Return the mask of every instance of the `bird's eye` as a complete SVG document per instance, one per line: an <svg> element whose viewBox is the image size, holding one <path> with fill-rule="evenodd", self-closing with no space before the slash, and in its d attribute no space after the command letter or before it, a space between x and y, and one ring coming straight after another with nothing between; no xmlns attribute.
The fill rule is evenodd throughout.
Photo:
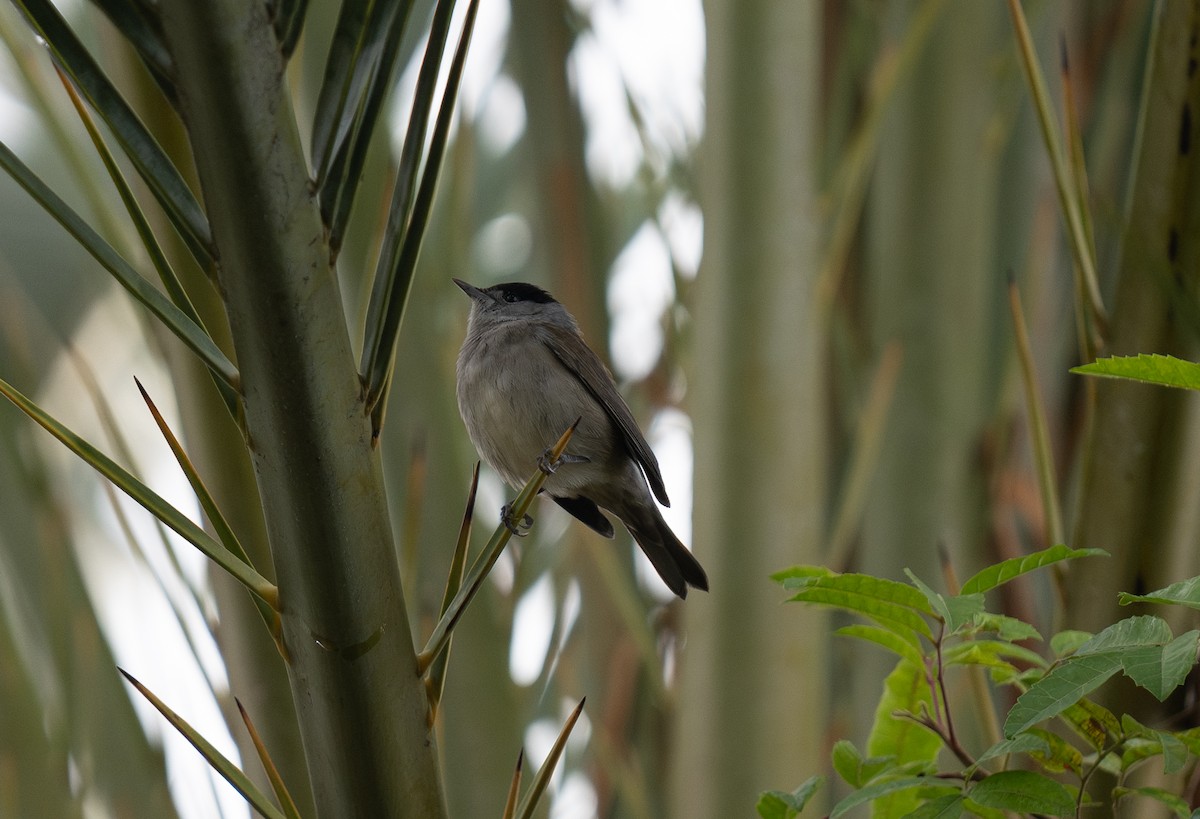
<svg viewBox="0 0 1200 819"><path fill-rule="evenodd" d="M519 300L517 295L510 292L506 292L503 296L504 301L508 303L514 303Z"/></svg>

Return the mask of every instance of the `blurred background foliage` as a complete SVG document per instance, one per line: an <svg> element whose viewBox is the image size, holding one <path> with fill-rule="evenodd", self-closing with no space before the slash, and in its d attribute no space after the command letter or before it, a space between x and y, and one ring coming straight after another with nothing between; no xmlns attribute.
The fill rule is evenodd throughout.
<svg viewBox="0 0 1200 819"><path fill-rule="evenodd" d="M1049 164L1005 5L934 0L672 0L483 0L454 135L402 332L382 448L405 593L420 640L435 620L474 456L457 414L452 374L468 308L449 276L484 284L519 279L546 286L577 315L588 339L612 364L664 464L677 527L708 569L713 592L671 601L625 539L605 542L545 504L531 536L513 546L459 629L437 730L451 816L499 815L518 747L540 760L568 709L585 694L588 707L556 780L554 817L750 816L759 790L790 787L825 767L832 738L866 734L885 668L869 650L830 640L831 624L814 612L781 606L769 572L805 562L899 578L906 567L929 579L950 567L962 578L988 563L1049 545L1012 337L1007 282L1015 279L1030 331L1069 545L1106 547L1114 557L1073 566L1061 596L1048 582L1020 584L1004 605L1048 631L1065 625L1094 630L1115 619L1115 591L1152 589L1200 572L1196 399L1134 385L1086 385L1066 369L1082 359L1075 276ZM0 816L169 816L241 815L196 757L131 698L113 667L117 661L218 735L234 694L244 701L300 798L305 778L285 677L245 598L121 503L9 407L0 411ZM1194 97L1197 3L1079 0L1023 4L1061 128L1066 114L1060 53L1067 55L1105 323L1095 331L1104 352L1196 354L1196 186L1180 113ZM185 355L138 316L90 260L9 180L0 178L0 373L75 427L118 446L100 419L110 411L143 475L189 502L136 398L132 374L175 403L189 449L248 544L264 544L253 480L234 429ZM120 247L133 246L112 191L39 46L5 3L2 138ZM375 141L338 268L350 326L362 326L373 236L382 226L400 135ZM166 146L183 138L131 55L92 5L63 6ZM314 3L289 72L301 123L310 121L336 8ZM485 473L479 509L486 528L506 491ZM391 106L404 115L415 72L405 70Z"/></svg>

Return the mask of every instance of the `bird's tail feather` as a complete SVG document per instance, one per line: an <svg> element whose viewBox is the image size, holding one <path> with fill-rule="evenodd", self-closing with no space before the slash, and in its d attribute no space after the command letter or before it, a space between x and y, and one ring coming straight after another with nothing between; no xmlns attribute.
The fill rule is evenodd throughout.
<svg viewBox="0 0 1200 819"><path fill-rule="evenodd" d="M654 508L652 512L654 519L632 523L626 522L626 526L665 584L680 598L686 598L688 586L708 591L708 583L705 571L693 554L679 541L658 511Z"/></svg>

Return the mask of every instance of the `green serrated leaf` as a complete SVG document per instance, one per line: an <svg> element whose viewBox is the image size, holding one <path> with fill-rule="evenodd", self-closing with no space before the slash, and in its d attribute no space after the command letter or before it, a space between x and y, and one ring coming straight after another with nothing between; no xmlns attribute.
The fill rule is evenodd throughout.
<svg viewBox="0 0 1200 819"><path fill-rule="evenodd" d="M1007 717L1004 727L1005 736L1011 738L1040 722L1061 713L1101 685L1122 668L1119 652L1074 656L1055 668L1021 695Z"/></svg>
<svg viewBox="0 0 1200 819"><path fill-rule="evenodd" d="M855 788L863 787L884 772L893 768L895 764L894 758L890 756L864 759L856 747L849 740L839 740L832 749L831 758L834 769L846 783Z"/></svg>
<svg viewBox="0 0 1200 819"><path fill-rule="evenodd" d="M1064 545L1057 545L1024 557L1010 559L984 569L973 576L964 583L960 593L964 595L986 592L1022 575L1055 563L1082 557L1108 555L1103 549L1071 549Z"/></svg>
<svg viewBox="0 0 1200 819"><path fill-rule="evenodd" d="M223 755L188 723L131 675L120 669L122 675L202 754L212 767L234 787L260 814L268 819L286 819L283 813L250 780L241 770Z"/></svg>
<svg viewBox="0 0 1200 819"><path fill-rule="evenodd" d="M1055 816L1074 816L1076 809L1075 798L1064 786L1042 775L1028 771L1006 771L991 775L970 789L969 797L982 806L1025 813L1045 814Z"/></svg>
<svg viewBox="0 0 1200 819"><path fill-rule="evenodd" d="M860 771L862 756L853 743L844 739L836 742L831 751L831 761L835 772L848 784L852 787L861 787L863 783L860 777Z"/></svg>
<svg viewBox="0 0 1200 819"><path fill-rule="evenodd" d="M931 608L944 623L948 633L954 633L968 623L973 622L974 618L983 612L984 600L982 595L944 595L935 591L909 570L905 569L906 575L925 597Z"/></svg>
<svg viewBox="0 0 1200 819"><path fill-rule="evenodd" d="M831 577L839 574L826 567L811 565L796 565L776 572L770 575L770 579L787 587L784 581L795 578L820 577Z"/></svg>
<svg viewBox="0 0 1200 819"><path fill-rule="evenodd" d="M862 624L853 624L837 629L835 633L842 636L854 637L879 645L884 648L919 665L923 662L923 655L920 649L919 640L914 632L909 632L908 637L902 637L893 630Z"/></svg>
<svg viewBox="0 0 1200 819"><path fill-rule="evenodd" d="M904 815L903 819L956 819L963 813L965 800L961 794L949 794L929 800L915 810Z"/></svg>
<svg viewBox="0 0 1200 819"><path fill-rule="evenodd" d="M1171 627L1161 618L1149 615L1139 615L1116 622L1095 635L1077 648L1074 654L1075 658L1083 655L1119 651L1126 651L1146 646L1162 646L1172 639Z"/></svg>
<svg viewBox="0 0 1200 819"><path fill-rule="evenodd" d="M779 791L770 791L762 793L756 806L760 819L793 819L801 813L809 801L823 783L825 778L821 776L813 776L800 785L797 789L790 793Z"/></svg>
<svg viewBox="0 0 1200 819"><path fill-rule="evenodd" d="M1051 637L1050 646L1055 656L1061 658L1071 654L1093 637L1093 633L1076 630L1067 630L1058 633Z"/></svg>
<svg viewBox="0 0 1200 819"><path fill-rule="evenodd" d="M1171 775L1181 771L1186 763L1189 755L1187 746L1171 732L1156 730L1152 733L1160 746L1164 759L1164 774Z"/></svg>
<svg viewBox="0 0 1200 819"><path fill-rule="evenodd" d="M976 760L976 764L981 764L994 758L1021 753L1027 754L1034 753L1048 753L1050 749L1049 744L1041 735L1030 732L1024 732L1010 739L1000 741L984 751Z"/></svg>
<svg viewBox="0 0 1200 819"><path fill-rule="evenodd" d="M1064 710L1061 716L1072 728L1083 739L1095 750L1099 751L1109 743L1110 739L1121 735L1121 725L1115 716L1106 708L1088 699L1083 699Z"/></svg>
<svg viewBox="0 0 1200 819"><path fill-rule="evenodd" d="M916 766L908 770L919 771L927 769L933 765L942 746L941 740L934 732L912 720L898 716L898 713L918 714L932 711L932 702L930 690L923 666L907 660L900 660L884 681L884 691L877 704L866 750L870 757L893 759L897 774L908 765ZM901 815L918 807L918 798L914 791L887 795L881 794L869 798L885 797L878 809L887 811L891 815Z"/></svg>
<svg viewBox="0 0 1200 819"><path fill-rule="evenodd" d="M1041 634L1035 627L1019 619L999 614L984 611L975 616L975 625L978 630L993 632L1002 640L1012 642L1027 640L1041 640Z"/></svg>
<svg viewBox="0 0 1200 819"><path fill-rule="evenodd" d="M1120 605L1129 605L1133 603L1152 603L1181 605L1195 609L1200 609L1200 577L1194 577L1187 580L1172 584L1162 589L1143 595L1135 595L1127 593L1120 593L1119 598Z"/></svg>
<svg viewBox="0 0 1200 819"><path fill-rule="evenodd" d="M1043 739L1046 748L1037 750L1030 750L1029 755L1044 769L1055 774L1070 771L1079 776L1082 770L1083 760L1081 752L1057 734L1037 728L1031 728L1028 733Z"/></svg>
<svg viewBox="0 0 1200 819"><path fill-rule="evenodd" d="M1090 363L1072 368L1071 372L1079 374L1126 379L1165 386L1200 391L1200 364L1179 359L1169 355L1151 354L1140 354L1135 356L1116 356L1099 359Z"/></svg>
<svg viewBox="0 0 1200 819"><path fill-rule="evenodd" d="M943 795L950 793L957 793L958 788L927 776L909 776L877 782L856 791L840 801L830 814L830 818L834 819L857 807L885 797L894 797L901 794L910 795L915 810L917 800L916 791L925 791L931 794ZM902 812L893 815L903 815Z"/></svg>
<svg viewBox="0 0 1200 819"><path fill-rule="evenodd" d="M1197 648L1200 641L1200 631L1193 630L1172 640L1164 646L1149 646L1124 651L1122 658L1124 671L1135 683L1149 691L1161 702L1179 686L1196 663Z"/></svg>
<svg viewBox="0 0 1200 819"><path fill-rule="evenodd" d="M1113 790L1114 797L1121 799L1131 796L1138 796L1148 798L1166 806L1177 816L1186 818L1193 815L1186 800L1173 793L1159 788L1147 787L1130 788L1126 787L1118 787Z"/></svg>
<svg viewBox="0 0 1200 819"><path fill-rule="evenodd" d="M1045 668L1047 663L1038 653L1019 645L997 640L972 640L943 651L945 662L952 664L976 664L991 667L1012 665L1004 658L1011 658L1036 668Z"/></svg>
<svg viewBox="0 0 1200 819"><path fill-rule="evenodd" d="M789 601L815 603L838 607L873 619L881 625L907 638L910 632L914 632L932 638L928 623L920 614L933 614L922 593L910 585L862 574L835 574L827 576L791 577L783 581L784 588L798 591Z"/></svg>

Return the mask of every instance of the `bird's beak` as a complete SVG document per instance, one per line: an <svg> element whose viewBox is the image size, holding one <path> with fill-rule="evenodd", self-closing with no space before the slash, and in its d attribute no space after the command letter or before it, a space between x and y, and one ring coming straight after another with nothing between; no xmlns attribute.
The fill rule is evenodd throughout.
<svg viewBox="0 0 1200 819"><path fill-rule="evenodd" d="M469 296L476 301L488 301L488 296L482 290L458 278L452 278L453 282Z"/></svg>

